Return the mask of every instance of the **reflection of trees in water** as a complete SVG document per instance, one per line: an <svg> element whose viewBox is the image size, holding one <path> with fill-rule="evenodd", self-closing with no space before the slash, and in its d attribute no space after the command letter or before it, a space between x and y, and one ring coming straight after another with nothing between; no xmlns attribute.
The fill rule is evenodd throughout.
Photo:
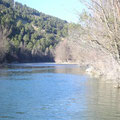
<svg viewBox="0 0 120 120"><path fill-rule="evenodd" d="M58 73L72 74L77 74L78 75L85 74L84 71L84 69L79 67L80 66L74 65L65 65L63 66L55 66L55 72Z"/></svg>
<svg viewBox="0 0 120 120"><path fill-rule="evenodd" d="M56 64L50 65L49 63L47 67L47 65L43 66L32 66L32 64L29 66L22 64L18 65L20 64L16 65L11 65L7 66L2 69L1 68L0 75L2 77L4 77L17 76L17 77L22 75L23 76L29 75L30 77L32 74L47 73L62 73L67 74L65 73L70 74L77 74L79 75L84 74L84 68L80 68L79 66L75 65L62 65Z"/></svg>
<svg viewBox="0 0 120 120"><path fill-rule="evenodd" d="M86 92L87 96L88 101L87 99L88 104L87 102L88 109L90 112L90 116L91 114L92 118L94 118L98 120L105 119L113 120L114 119L118 119L120 115L120 91L117 89L112 87L114 86L111 84L108 85L108 82L106 85L105 81L97 80L94 81L94 82L90 80L88 84L89 84L87 89L88 93L87 94Z"/></svg>
<svg viewBox="0 0 120 120"><path fill-rule="evenodd" d="M14 80L16 75L16 79L20 77L18 76L27 77L25 76L29 77L33 75L34 74L36 74L39 73L37 74L42 73L51 73L55 71L53 66L48 66L36 67L32 66L34 67L30 66L6 66L5 68L1 69L0 74L1 77L7 77L12 80L13 79L9 77L14 77Z"/></svg>

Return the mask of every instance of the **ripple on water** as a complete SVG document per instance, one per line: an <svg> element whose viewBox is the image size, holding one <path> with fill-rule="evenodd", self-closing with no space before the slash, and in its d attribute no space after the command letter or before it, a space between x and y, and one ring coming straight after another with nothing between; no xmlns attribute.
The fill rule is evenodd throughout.
<svg viewBox="0 0 120 120"><path fill-rule="evenodd" d="M0 118L6 118L11 119L15 119L15 117L11 116L0 116Z"/></svg>
<svg viewBox="0 0 120 120"><path fill-rule="evenodd" d="M16 114L25 114L25 112L16 112Z"/></svg>

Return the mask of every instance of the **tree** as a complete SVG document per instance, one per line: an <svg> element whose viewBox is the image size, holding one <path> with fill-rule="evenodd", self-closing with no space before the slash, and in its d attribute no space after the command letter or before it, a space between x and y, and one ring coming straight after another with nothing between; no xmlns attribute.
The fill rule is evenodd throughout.
<svg viewBox="0 0 120 120"><path fill-rule="evenodd" d="M111 53L117 60L119 63L120 57L120 52L119 48L120 44L120 36L119 34L120 30L119 26L120 22L120 1L116 0L90 0L90 2L85 2L90 9L90 11L91 15L87 15L88 17L87 22L85 22L87 27L84 29L88 30L88 34L91 40L93 40L93 42L97 42L99 44ZM92 29L91 31L89 30Z"/></svg>
<svg viewBox="0 0 120 120"><path fill-rule="evenodd" d="M80 22L79 24L74 26L75 25L70 26L70 28L68 32L68 37L65 39L67 40L66 45L67 43L70 49L71 53L70 57L72 61L74 61L80 64L89 67L87 66L92 66L92 73L98 74L98 76L104 76L105 79L112 79L119 80L120 76L119 77L120 67L120 26L119 28L120 22L120 2L117 0L90 0L89 2L84 0L84 3L88 6L88 10L86 13L85 11L81 14L80 15ZM68 55L69 54L64 55L66 51L61 51L57 54L56 59L58 55L63 57ZM62 50L63 50L62 46L57 48L57 51ZM64 43L65 41L61 42Z"/></svg>
<svg viewBox="0 0 120 120"><path fill-rule="evenodd" d="M18 27L22 27L22 21L20 19L17 23L17 27L20 28Z"/></svg>
<svg viewBox="0 0 120 120"><path fill-rule="evenodd" d="M71 51L69 44L65 39L64 41L59 43L56 47L55 57L55 61L59 63L60 62L69 62L71 59L71 54L69 53L71 53L70 49Z"/></svg>
<svg viewBox="0 0 120 120"><path fill-rule="evenodd" d="M10 32L7 28L3 28L0 24L0 63L2 63L4 61L5 57L9 50L8 37L8 36L10 33Z"/></svg>
<svg viewBox="0 0 120 120"><path fill-rule="evenodd" d="M28 42L29 40L29 34L25 34L23 38L24 42Z"/></svg>

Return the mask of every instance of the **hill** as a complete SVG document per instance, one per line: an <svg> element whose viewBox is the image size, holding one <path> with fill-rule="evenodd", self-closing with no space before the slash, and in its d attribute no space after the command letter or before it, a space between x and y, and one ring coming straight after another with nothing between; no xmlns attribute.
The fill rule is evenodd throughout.
<svg viewBox="0 0 120 120"><path fill-rule="evenodd" d="M15 61L22 62L31 62L54 61L54 50L55 46L59 43L60 39L65 37L67 34L67 21L62 20L58 18L47 15L36 10L21 4L22 3L14 2L14 0L1 0L0 3L0 36L1 34L0 41L0 62L5 62L3 61L11 62Z"/></svg>

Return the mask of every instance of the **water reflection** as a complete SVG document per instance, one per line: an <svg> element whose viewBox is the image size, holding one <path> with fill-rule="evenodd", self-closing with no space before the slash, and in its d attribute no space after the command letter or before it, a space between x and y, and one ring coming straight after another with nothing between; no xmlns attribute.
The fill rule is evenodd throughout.
<svg viewBox="0 0 120 120"><path fill-rule="evenodd" d="M113 88L112 84L107 84L103 81L88 78L88 76L85 76L83 70L81 70L79 66L75 65L67 65L45 64L16 64L12 65L8 65L7 67L0 70L0 120L4 120L5 119L9 120L13 119L18 120L71 120L119 120L120 116L120 90Z"/></svg>

